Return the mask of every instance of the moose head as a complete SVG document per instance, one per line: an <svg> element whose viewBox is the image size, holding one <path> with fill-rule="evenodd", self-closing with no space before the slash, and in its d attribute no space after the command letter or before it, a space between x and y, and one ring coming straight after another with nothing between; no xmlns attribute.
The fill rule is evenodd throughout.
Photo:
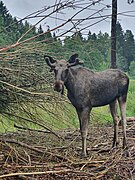
<svg viewBox="0 0 135 180"><path fill-rule="evenodd" d="M69 59L68 61L62 60L56 60L51 57L52 56L45 55L44 57L46 62L49 67L51 67L51 71L54 71L55 76L54 89L55 91L60 92L61 92L62 95L64 92L64 84L66 81L67 80L70 67L75 66L81 64L83 64L83 62L78 59L78 54L73 54Z"/></svg>

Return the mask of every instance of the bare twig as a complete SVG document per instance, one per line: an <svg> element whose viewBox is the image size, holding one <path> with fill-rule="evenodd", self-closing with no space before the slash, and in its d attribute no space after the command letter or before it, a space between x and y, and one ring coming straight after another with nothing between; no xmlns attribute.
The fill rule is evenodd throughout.
<svg viewBox="0 0 135 180"><path fill-rule="evenodd" d="M13 114L6 112L4 114L18 118L22 120L26 121L39 125L39 126L44 128L45 129L46 129L56 136L56 137L61 138L63 137L61 137L49 128L38 122L36 122L26 118Z"/></svg>
<svg viewBox="0 0 135 180"><path fill-rule="evenodd" d="M57 174L61 173L72 172L72 170L70 169L61 169L63 170L55 171L51 171L37 172L32 172L24 173L26 172L20 173L22 172L18 173L14 173L2 175L1 174L0 178L11 177L13 177L21 175L26 175L24 176L28 175L26 176L31 175L40 175L51 174L55 174L59 173Z"/></svg>

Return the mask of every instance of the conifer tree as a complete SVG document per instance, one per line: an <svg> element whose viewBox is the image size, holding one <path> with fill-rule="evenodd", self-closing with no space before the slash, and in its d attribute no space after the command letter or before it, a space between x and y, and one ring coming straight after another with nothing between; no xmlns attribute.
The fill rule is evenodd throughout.
<svg viewBox="0 0 135 180"><path fill-rule="evenodd" d="M52 35L50 31L50 27L48 26L47 26L47 33L45 35L45 39L47 39L47 41L52 41L53 40Z"/></svg>
<svg viewBox="0 0 135 180"><path fill-rule="evenodd" d="M116 28L116 35L117 45L117 49L121 48L122 50L121 54L123 57L124 51L124 32L122 28L120 23L118 22L117 21Z"/></svg>
<svg viewBox="0 0 135 180"><path fill-rule="evenodd" d="M116 47L117 59L117 64L118 68L119 68L124 71L127 71L128 67L126 58L124 56L124 49L125 43L124 36L124 32L122 28L120 23L118 22L117 21L116 28L116 45L117 49Z"/></svg>
<svg viewBox="0 0 135 180"><path fill-rule="evenodd" d="M128 71L129 69L130 64L133 60L134 62L135 56L135 46L134 37L131 31L132 30L126 30L124 37L125 38L125 42L124 55L127 60L128 66Z"/></svg>
<svg viewBox="0 0 135 180"><path fill-rule="evenodd" d="M5 20L7 16L8 12L7 8L6 7L2 1L0 1L0 16L1 14L4 19Z"/></svg>
<svg viewBox="0 0 135 180"><path fill-rule="evenodd" d="M45 36L44 35L40 35L41 34L44 32L42 28L41 23L38 29L38 34L41 36L38 37L39 42L40 41L41 41L45 39Z"/></svg>
<svg viewBox="0 0 135 180"><path fill-rule="evenodd" d="M91 39L95 41L96 39L97 41L97 36L94 32L91 36Z"/></svg>
<svg viewBox="0 0 135 180"><path fill-rule="evenodd" d="M88 40L91 40L91 37L92 35L90 30L88 33Z"/></svg>

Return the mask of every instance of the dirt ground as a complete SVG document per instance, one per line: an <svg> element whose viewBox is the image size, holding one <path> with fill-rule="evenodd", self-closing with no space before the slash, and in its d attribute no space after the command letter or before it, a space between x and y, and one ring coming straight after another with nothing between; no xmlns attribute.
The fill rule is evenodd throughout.
<svg viewBox="0 0 135 180"><path fill-rule="evenodd" d="M135 178L135 118L128 118L127 135L130 155L127 157L125 156L125 152L122 148L122 131L120 126L119 133L120 141L118 149L111 149L113 134L113 126L89 126L89 132L87 140L88 152L88 157L84 159L80 159L81 145L81 139L80 135L79 130L67 129L62 131L50 132L46 131L42 132L38 131L27 130L19 128L16 133L11 133L0 135L0 179L9 180L13 180L15 179L20 180L55 180L59 179L64 180L93 180L97 179L106 180L127 180L129 179L134 180Z"/></svg>

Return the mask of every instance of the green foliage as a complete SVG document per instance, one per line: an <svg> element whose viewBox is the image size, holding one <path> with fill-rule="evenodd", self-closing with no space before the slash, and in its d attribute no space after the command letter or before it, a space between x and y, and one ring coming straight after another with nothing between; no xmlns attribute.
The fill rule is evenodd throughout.
<svg viewBox="0 0 135 180"><path fill-rule="evenodd" d="M125 57L123 55L122 57L119 51L117 54L117 64L118 68L126 72L128 68L129 68L128 63Z"/></svg>
<svg viewBox="0 0 135 180"><path fill-rule="evenodd" d="M84 60L84 65L89 68L92 69L99 71L97 70L102 70L107 68L109 63L110 41L110 39L108 34L107 33L98 35L98 36L94 33L92 36L90 32L89 31L88 38L84 40L80 34L79 32L79 35L74 35L71 37L67 37L65 38L63 47L70 55L72 51L73 51L79 54L80 59ZM104 47L103 45L104 43Z"/></svg>
<svg viewBox="0 0 135 180"><path fill-rule="evenodd" d="M22 21L17 21L17 19L12 17L13 16L9 13L8 12L7 8L5 7L3 2L1 0L0 2L0 43L1 41L3 45L8 44L8 45L11 44L16 43L16 42L21 36L23 34L31 28L31 31L28 33L27 34L23 39L23 40L31 37L35 35L36 35L36 30L34 26L33 28L32 27L26 20L25 23L22 23Z"/></svg>
<svg viewBox="0 0 135 180"><path fill-rule="evenodd" d="M85 39L81 33L82 32L77 32L70 37L66 37L63 41L57 38L55 33L51 34L49 26L45 33L41 25L39 27L38 31L27 22L29 21L17 21L17 19L12 17L2 2L0 0L0 48L16 43L18 39L22 37L21 41L25 40L34 36L38 37L28 43L21 44L18 48L9 50L7 54L1 54L2 58L4 57L7 61L1 62L1 69L7 67L15 70L16 74L12 72L10 77L8 72L4 78L2 73L0 79L1 80L13 84L19 87L25 88L31 91L36 91L50 93L50 90L47 86L51 84L52 80L49 73L47 74L47 69L45 65L43 57L45 53L50 55L59 60L64 59L68 60L69 57L74 53L78 53L80 59L84 61L84 66L85 66L96 71L100 71L108 68L110 63L110 38L109 34L100 32L98 34L89 32ZM0 100L1 104L0 108L1 112L7 108L10 102L11 95L7 94L13 92L14 96L11 101L18 103L22 102L23 97L23 111L25 108L25 113L20 112L17 107L17 113L26 117L29 112L32 112L33 116L40 118L47 124L50 125L50 120L55 127L55 129L60 128L64 128L76 126L78 121L73 113L74 111L71 105L68 105L64 103L59 107L54 106L51 100L52 105L48 104L46 101L45 104L36 104L36 108L30 104L30 108L28 108L25 97L26 95L20 92L19 93L22 98L17 99L18 92L12 90L12 88L5 92L6 86L0 83ZM119 68L129 73L131 77L135 77L135 48L134 37L131 31L127 30L125 34L119 22L117 25L117 64ZM107 122L111 120L110 113L107 107L103 107L101 108L97 108L92 111L92 117L93 121L102 121ZM133 100L135 97L135 92L134 81L131 81L129 92L128 101L128 109L127 114L131 116L134 115L134 107L135 105ZM53 117L49 115L50 111L56 112L58 119L62 119L60 123ZM9 124L8 123L9 119L7 117L5 125ZM51 110L47 109L47 104ZM39 88L44 85L46 87ZM27 102L29 99L27 96ZM44 112L42 109L44 106ZM10 124L13 124L12 120ZM42 108L37 106L42 106Z"/></svg>
<svg viewBox="0 0 135 180"><path fill-rule="evenodd" d="M124 55L127 60L129 67L130 65L130 64L133 60L134 62L135 56L135 46L134 37L131 31L132 30L126 30L126 32L124 36L125 38L125 44Z"/></svg>
<svg viewBox="0 0 135 180"><path fill-rule="evenodd" d="M2 17L5 17L5 19L8 13L8 11L6 7L2 1L0 1L0 15L1 13Z"/></svg>
<svg viewBox="0 0 135 180"><path fill-rule="evenodd" d="M57 97L55 101L55 103L52 101L51 105L49 102L51 99L42 103L43 104L37 104L39 103L34 104L27 102L22 103L15 113L16 114L23 117L27 119L30 115L33 122L34 123L30 123L26 121L19 119L18 123L17 118L5 117L1 115L0 118L0 132L13 131L15 131L14 124L17 123L22 126L27 128L27 127L35 129L41 129L43 128L35 124L39 121L42 125L44 122L44 126L51 127L51 128L56 130L66 128L78 128L79 126L79 122L75 110L72 105L67 103L67 102L62 101ZM105 106L97 108L92 108L91 119L90 123L107 124L107 123L111 124L113 122L110 113L109 107L108 106ZM127 116L134 116L135 112L135 100L134 102L135 96L135 80L130 80L130 82L127 100ZM53 110L53 114L49 112L51 112L51 110Z"/></svg>
<svg viewBox="0 0 135 180"><path fill-rule="evenodd" d="M126 72L129 71L130 65L131 62L135 60L135 46L134 37L131 31L132 30L126 30L125 34L124 31L123 31L121 26L119 22L117 24L117 64L118 68L119 68Z"/></svg>
<svg viewBox="0 0 135 180"><path fill-rule="evenodd" d="M25 36L20 40L24 40L32 37L36 35L40 35L33 41L39 41L45 44L45 46L42 51L45 50L50 53L59 58L60 57L67 59L73 53L78 53L81 59L84 60L85 66L86 66L97 71L103 70L109 67L110 59L110 36L106 33L103 34L101 31L96 35L96 34L89 31L88 36L84 38L80 31L75 33L70 37L66 37L63 44L60 39L57 39L55 33L51 34L49 25L46 33L40 24L38 31L27 22L17 21L17 19L12 17L9 13L7 9L4 5L2 1L0 1L0 40L1 48L7 44L11 44L16 43L19 38L23 35ZM119 22L117 24L117 64L119 68L125 71L131 71L133 65L130 66L131 62L135 60L135 48L134 37L131 31L127 30L125 34Z"/></svg>
<svg viewBox="0 0 135 180"><path fill-rule="evenodd" d="M135 79L135 61L132 61L129 68L129 73L131 77Z"/></svg>
<svg viewBox="0 0 135 180"><path fill-rule="evenodd" d="M9 38L9 36L4 28L4 20L1 14L0 15L0 47L4 47L4 46L9 44L13 41Z"/></svg>
<svg viewBox="0 0 135 180"><path fill-rule="evenodd" d="M135 100L134 102L135 96L135 80L130 80L129 88L127 102L127 116L135 116Z"/></svg>

